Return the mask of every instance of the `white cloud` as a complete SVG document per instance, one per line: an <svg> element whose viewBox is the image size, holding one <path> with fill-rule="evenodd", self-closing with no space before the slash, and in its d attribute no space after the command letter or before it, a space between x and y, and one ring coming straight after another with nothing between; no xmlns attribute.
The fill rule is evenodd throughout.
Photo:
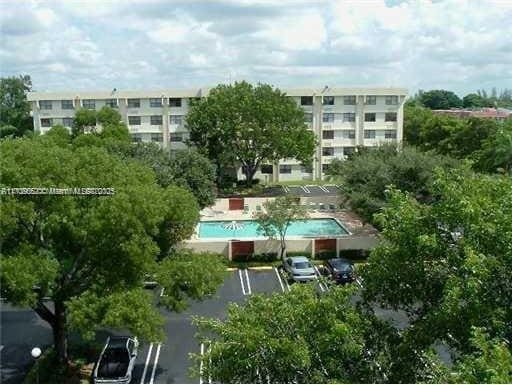
<svg viewBox="0 0 512 385"><path fill-rule="evenodd" d="M187 87L211 85L231 79L269 82L281 86L329 85L397 85L414 89L441 87L463 93L484 87L512 87L512 43L509 38L512 15L512 1L497 1L450 0L433 2L424 0L405 1L389 6L384 0L282 1L225 0L221 1L155 0L78 0L28 1L20 2L0 1L0 22L3 41L0 48L1 76L25 73L32 75L34 86L39 89L91 88L98 89L118 88Z"/></svg>

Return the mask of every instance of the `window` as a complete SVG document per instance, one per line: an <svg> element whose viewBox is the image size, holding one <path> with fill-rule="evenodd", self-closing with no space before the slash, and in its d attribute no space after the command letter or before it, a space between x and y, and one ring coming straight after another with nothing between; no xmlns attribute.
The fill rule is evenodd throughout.
<svg viewBox="0 0 512 385"><path fill-rule="evenodd" d="M328 172L330 165L331 164L322 164L322 172L324 173Z"/></svg>
<svg viewBox="0 0 512 385"><path fill-rule="evenodd" d="M52 125L52 119L48 118L44 118L42 119L41 120L41 127L51 127Z"/></svg>
<svg viewBox="0 0 512 385"><path fill-rule="evenodd" d="M73 127L74 119L72 118L64 118L62 119L63 123L63 126L68 127Z"/></svg>
<svg viewBox="0 0 512 385"><path fill-rule="evenodd" d="M70 110L74 109L73 100L62 100L61 103L61 109L66 110Z"/></svg>
<svg viewBox="0 0 512 385"><path fill-rule="evenodd" d="M313 171L312 165L307 165L309 166L302 165L301 168L302 173L304 173L311 174Z"/></svg>
<svg viewBox="0 0 512 385"><path fill-rule="evenodd" d="M172 107L181 107L182 105L182 99L180 98L169 98L169 106Z"/></svg>
<svg viewBox="0 0 512 385"><path fill-rule="evenodd" d="M376 96L372 95L367 95L366 97L365 104L368 105L376 105Z"/></svg>
<svg viewBox="0 0 512 385"><path fill-rule="evenodd" d="M170 133L170 142L183 142L183 137L181 133Z"/></svg>
<svg viewBox="0 0 512 385"><path fill-rule="evenodd" d="M333 97L335 96L324 96L323 101L323 105L334 105L335 98Z"/></svg>
<svg viewBox="0 0 512 385"><path fill-rule="evenodd" d="M161 98L150 98L150 107L162 107L162 102Z"/></svg>
<svg viewBox="0 0 512 385"><path fill-rule="evenodd" d="M334 139L334 131L332 130L324 130L322 133L322 138L325 139Z"/></svg>
<svg viewBox="0 0 512 385"><path fill-rule="evenodd" d="M105 101L105 105L111 108L118 108L118 106L117 99L106 99Z"/></svg>
<svg viewBox="0 0 512 385"><path fill-rule="evenodd" d="M304 122L307 123L312 123L313 121L313 114L311 113L304 113Z"/></svg>
<svg viewBox="0 0 512 385"><path fill-rule="evenodd" d="M50 100L43 100L39 101L40 110L51 110L52 108L52 101Z"/></svg>
<svg viewBox="0 0 512 385"><path fill-rule="evenodd" d="M290 165L281 165L280 164L279 169L280 174L291 174L292 172L292 166Z"/></svg>
<svg viewBox="0 0 512 385"><path fill-rule="evenodd" d="M313 104L313 97L311 96L301 96L301 105L306 106L312 106Z"/></svg>
<svg viewBox="0 0 512 385"><path fill-rule="evenodd" d="M273 174L273 166L271 165L261 165L261 173L264 174Z"/></svg>
<svg viewBox="0 0 512 385"><path fill-rule="evenodd" d="M385 100L385 104L388 105L397 105L398 103L398 96L386 96Z"/></svg>
<svg viewBox="0 0 512 385"><path fill-rule="evenodd" d="M355 122L355 113L343 113L343 122Z"/></svg>
<svg viewBox="0 0 512 385"><path fill-rule="evenodd" d="M140 108L140 99L129 99L127 100L128 108Z"/></svg>
<svg viewBox="0 0 512 385"><path fill-rule="evenodd" d="M397 120L397 113L393 112L389 112L391 113L385 113L385 122L396 122Z"/></svg>
<svg viewBox="0 0 512 385"><path fill-rule="evenodd" d="M376 122L376 113L365 113L365 122Z"/></svg>
<svg viewBox="0 0 512 385"><path fill-rule="evenodd" d="M333 123L334 121L334 117L335 117L334 113L323 113L322 116L322 121L325 123Z"/></svg>
<svg viewBox="0 0 512 385"><path fill-rule="evenodd" d="M347 139L355 139L355 130L343 130L342 133L342 138Z"/></svg>
<svg viewBox="0 0 512 385"><path fill-rule="evenodd" d="M356 96L344 96L344 105L355 105L356 103Z"/></svg>
<svg viewBox="0 0 512 385"><path fill-rule="evenodd" d="M376 135L376 131L374 130L364 130L364 138L367 139L375 139Z"/></svg>
<svg viewBox="0 0 512 385"><path fill-rule="evenodd" d="M162 125L162 116L160 115L153 115L151 116L150 117L150 124L153 125Z"/></svg>
<svg viewBox="0 0 512 385"><path fill-rule="evenodd" d="M397 135L396 130L385 130L385 135L384 135L386 139L396 139L397 137Z"/></svg>
<svg viewBox="0 0 512 385"><path fill-rule="evenodd" d="M128 121L129 125L141 125L141 117L139 116L128 116Z"/></svg>
<svg viewBox="0 0 512 385"><path fill-rule="evenodd" d="M132 141L138 143L138 142L142 142L142 136L143 135L135 133L137 134L132 134Z"/></svg>
<svg viewBox="0 0 512 385"><path fill-rule="evenodd" d="M154 142L163 142L163 134L159 133L151 133L151 141Z"/></svg>
<svg viewBox="0 0 512 385"><path fill-rule="evenodd" d="M322 155L325 156L334 156L334 148L332 147L323 147L322 150Z"/></svg>
<svg viewBox="0 0 512 385"><path fill-rule="evenodd" d="M170 115L170 124L181 125L182 123L182 115Z"/></svg>
<svg viewBox="0 0 512 385"><path fill-rule="evenodd" d="M84 99L83 101L82 99L82 104L83 108L90 109L95 109L95 100L93 99Z"/></svg>
<svg viewBox="0 0 512 385"><path fill-rule="evenodd" d="M354 147L344 147L343 152L345 156L349 156L354 154L355 151Z"/></svg>

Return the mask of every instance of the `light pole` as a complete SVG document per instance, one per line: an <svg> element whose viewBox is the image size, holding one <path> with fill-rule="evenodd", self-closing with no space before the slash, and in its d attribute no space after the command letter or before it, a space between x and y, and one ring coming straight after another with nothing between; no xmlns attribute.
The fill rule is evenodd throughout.
<svg viewBox="0 0 512 385"><path fill-rule="evenodd" d="M38 347L34 347L31 351L31 356L34 358L36 367L35 369L36 371L36 383L39 383L39 375L38 360L41 355L42 352L40 348Z"/></svg>

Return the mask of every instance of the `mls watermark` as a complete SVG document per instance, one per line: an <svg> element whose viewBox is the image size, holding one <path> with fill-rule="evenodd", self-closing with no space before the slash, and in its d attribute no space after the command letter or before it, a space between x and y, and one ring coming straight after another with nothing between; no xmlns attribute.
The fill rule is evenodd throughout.
<svg viewBox="0 0 512 385"><path fill-rule="evenodd" d="M116 192L114 188L83 187L63 188L47 187L28 187L6 188L2 187L0 190L0 195L74 195L83 196L98 195L96 196L112 195Z"/></svg>

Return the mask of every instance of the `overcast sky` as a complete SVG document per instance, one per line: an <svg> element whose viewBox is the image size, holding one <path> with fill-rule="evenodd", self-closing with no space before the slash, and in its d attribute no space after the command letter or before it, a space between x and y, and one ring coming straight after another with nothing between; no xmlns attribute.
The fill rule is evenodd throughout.
<svg viewBox="0 0 512 385"><path fill-rule="evenodd" d="M270 83L279 87L368 86L402 86L411 90L441 88L452 90L462 95L480 88L512 88L512 0L487 2L479 0L413 1L382 0L334 1L200 1L142 0L58 1L0 0L1 41L0 52L1 76L7 76L25 73L31 75L34 89L40 91L75 89L102 90L180 88L209 86L236 80Z"/></svg>

